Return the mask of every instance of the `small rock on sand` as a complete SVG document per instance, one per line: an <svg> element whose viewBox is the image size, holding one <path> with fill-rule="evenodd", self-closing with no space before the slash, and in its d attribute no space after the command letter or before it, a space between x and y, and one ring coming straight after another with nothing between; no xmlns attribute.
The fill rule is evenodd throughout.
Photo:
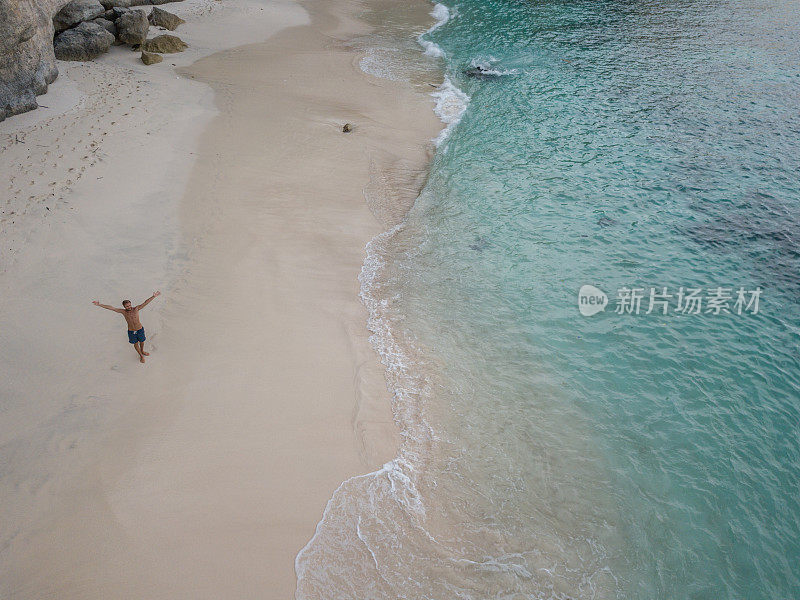
<svg viewBox="0 0 800 600"><path fill-rule="evenodd" d="M351 124L346 122L342 128L343 133L347 133L351 132L353 128Z"/></svg>
<svg viewBox="0 0 800 600"><path fill-rule="evenodd" d="M164 28L173 31L181 24L186 22L182 19L174 14L154 6L148 18L151 25Z"/></svg>
<svg viewBox="0 0 800 600"><path fill-rule="evenodd" d="M141 61L146 65L150 65L162 62L164 58L160 55L155 53L144 51L142 51L141 56Z"/></svg>
<svg viewBox="0 0 800 600"><path fill-rule="evenodd" d="M149 52L168 53L182 52L188 47L186 43L176 36L168 34L163 34L150 39L146 40L142 46L142 49Z"/></svg>

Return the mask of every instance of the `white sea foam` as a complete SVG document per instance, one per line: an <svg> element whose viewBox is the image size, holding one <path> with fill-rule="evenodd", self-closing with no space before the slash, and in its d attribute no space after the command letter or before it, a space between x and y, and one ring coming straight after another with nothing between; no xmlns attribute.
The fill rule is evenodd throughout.
<svg viewBox="0 0 800 600"><path fill-rule="evenodd" d="M435 24L427 31L432 32L439 28L450 20L451 16L451 12L449 8L441 3L436 3L430 14L436 19Z"/></svg>
<svg viewBox="0 0 800 600"><path fill-rule="evenodd" d="M398 59L395 52L386 49L370 48L359 62L359 66L362 71L375 77L395 81L400 79L397 66Z"/></svg>
<svg viewBox="0 0 800 600"><path fill-rule="evenodd" d="M452 83L448 76L445 76L444 80L437 90L430 95L436 100L434 111L439 118L446 126L434 140L437 147L448 137L452 129L461 119L466 110L470 100L469 96Z"/></svg>
<svg viewBox="0 0 800 600"><path fill-rule="evenodd" d="M444 56L444 52L439 45L431 41L420 38L419 43L424 47L424 52L427 56L436 57L436 58Z"/></svg>
<svg viewBox="0 0 800 600"><path fill-rule="evenodd" d="M424 49L425 54L432 57L444 57L444 52L439 45L424 38L429 34L437 30L449 21L453 16L449 8L443 4L437 3L434 7L430 14L436 19L435 23L427 30L417 38L418 42Z"/></svg>
<svg viewBox="0 0 800 600"><path fill-rule="evenodd" d="M413 342L394 327L392 299L385 291L387 246L403 227L403 223L369 241L359 279L361 286L360 297L368 311L368 328L371 332L370 341L385 367L388 386L391 391L394 416L401 429L402 443L397 457L376 471L348 479L339 486L327 504L313 536L295 558L295 567L298 583L296 597L300 600L330 597L334 589L338 597L384 598L385 589L399 590L410 584L422 585L401 568L397 560L410 561L419 566L419 561L446 552L425 526L426 506L418 487L418 479L432 445L439 439L424 418L424 406L432 390L424 369L415 362L418 351ZM446 126L435 140L437 146L444 141L467 109L470 98L447 77L432 95L435 100L435 113ZM391 57L381 50L369 52L359 65L367 73L392 79ZM488 570L509 571L529 577L523 566L502 558L495 564L488 559L478 567ZM431 14L437 21L425 34L435 31L451 19L454 14L444 5L436 3ZM424 34L416 38L428 56L444 56L438 45L423 38Z"/></svg>
<svg viewBox="0 0 800 600"><path fill-rule="evenodd" d="M381 282L386 265L383 258L386 243L402 228L401 224L375 237L366 245L366 256L359 278L361 285L360 297L368 310L368 328L371 332L370 341L386 368L386 375L392 394L392 406L396 421L400 424L403 440L398 457L384 464L380 470L350 478L341 484L328 502L313 536L296 557L295 566L298 582L296 597L301 600L324 597L345 582L351 597L379 597L377 586L397 587L397 581L388 581L400 574L383 564L374 549L375 544L385 551L385 543L394 544L410 533L402 531L402 523L412 523L413 534L421 534L431 542L435 542L422 525L427 511L416 485L416 463L423 457L433 435L431 428L417 413L423 397L429 393L428 384L394 334L390 321L390 301L381 296ZM359 573L359 577L341 578L341 568L350 574ZM367 572L362 552L366 552L371 567ZM364 518L370 521L370 532L364 529ZM344 565L331 558L345 558Z"/></svg>

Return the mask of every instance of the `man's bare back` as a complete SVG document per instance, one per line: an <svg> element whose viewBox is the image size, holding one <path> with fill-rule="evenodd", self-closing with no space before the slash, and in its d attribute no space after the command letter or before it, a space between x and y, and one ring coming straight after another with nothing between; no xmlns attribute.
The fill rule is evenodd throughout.
<svg viewBox="0 0 800 600"><path fill-rule="evenodd" d="M108 305L102 304L98 301L93 301L94 305L122 314L126 321L128 328L128 333L129 343L133 344L140 358L140 362L145 363L145 356L149 356L149 353L144 351L144 342L146 339L143 326L139 317L139 311L143 308L155 298L160 295L160 291L155 291L152 296L139 305L135 306L128 300L123 301L123 307L119 308Z"/></svg>

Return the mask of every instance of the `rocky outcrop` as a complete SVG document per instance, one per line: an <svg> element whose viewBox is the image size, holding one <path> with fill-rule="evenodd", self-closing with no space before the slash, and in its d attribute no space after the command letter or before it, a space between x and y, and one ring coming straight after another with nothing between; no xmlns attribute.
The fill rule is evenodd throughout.
<svg viewBox="0 0 800 600"><path fill-rule="evenodd" d="M149 22L146 14L144 10L131 10L122 14L115 22L117 33L117 39L122 43L134 45L140 45L146 40L149 27Z"/></svg>
<svg viewBox="0 0 800 600"><path fill-rule="evenodd" d="M484 80L500 79L501 73L497 72L497 71L480 66L471 67L463 71L464 75L472 78Z"/></svg>
<svg viewBox="0 0 800 600"><path fill-rule="evenodd" d="M181 24L185 23L185 21L176 15L160 8L154 7L151 11L148 18L151 25L158 27L162 27L168 30L174 30Z"/></svg>
<svg viewBox="0 0 800 600"><path fill-rule="evenodd" d="M55 63L52 40L54 31L52 17L66 2L62 0L0 0L0 122L9 116L37 108L36 96L45 93L48 85L54 81L58 73Z"/></svg>
<svg viewBox="0 0 800 600"><path fill-rule="evenodd" d="M105 10L98 0L72 0L63 7L53 18L53 23L56 34L84 21L88 21L94 19L103 15Z"/></svg>
<svg viewBox="0 0 800 600"><path fill-rule="evenodd" d="M142 50L149 52L164 53L172 53L181 52L188 47L186 43L176 36L168 34L163 34L147 40L145 42L142 46Z"/></svg>
<svg viewBox="0 0 800 600"><path fill-rule="evenodd" d="M130 7L147 4L160 5L174 0L0 0L0 122L9 116L37 108L36 96L45 93L58 74L55 57L65 60L90 60L106 51L119 33L119 20L124 17L121 37L128 43L135 45L142 44L142 49L157 52L180 52L188 46L175 36L159 36L148 41L146 37L149 21L145 11L131 11ZM174 30L184 20L163 10L163 15L156 13L153 18L163 27ZM151 47L143 47L149 42ZM127 17L132 12L138 13Z"/></svg>
<svg viewBox="0 0 800 600"><path fill-rule="evenodd" d="M93 59L107 51L116 38L99 24L92 22L84 22L75 27L67 30L57 35L54 41L55 56L61 60L84 61Z"/></svg>
<svg viewBox="0 0 800 600"><path fill-rule="evenodd" d="M162 62L163 58L161 55L145 51L142 51L141 56L141 61L146 65L150 65Z"/></svg>

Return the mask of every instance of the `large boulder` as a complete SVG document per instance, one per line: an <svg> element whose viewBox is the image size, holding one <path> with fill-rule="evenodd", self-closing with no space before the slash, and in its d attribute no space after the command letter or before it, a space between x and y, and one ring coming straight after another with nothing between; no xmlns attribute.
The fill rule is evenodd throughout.
<svg viewBox="0 0 800 600"><path fill-rule="evenodd" d="M84 21L88 21L96 18L102 16L105 10L98 0L70 0L53 18L54 29L56 33L63 31Z"/></svg>
<svg viewBox="0 0 800 600"><path fill-rule="evenodd" d="M0 0L0 122L9 116L37 108L36 96L45 93L49 84L56 79L58 72L56 67L53 46L53 17L66 2L62 0Z"/></svg>
<svg viewBox="0 0 800 600"><path fill-rule="evenodd" d="M171 2L183 1L181 0L99 0L107 10L114 7L129 7L147 5L159 5Z"/></svg>
<svg viewBox="0 0 800 600"><path fill-rule="evenodd" d="M102 5L107 9L116 8L114 7L124 8L128 8L132 6L137 6L142 4L142 2L135 2L132 0L100 0Z"/></svg>
<svg viewBox="0 0 800 600"><path fill-rule="evenodd" d="M181 52L189 46L177 36L167 34L163 34L147 40L146 40L142 46L142 50L149 52L164 53L172 53Z"/></svg>
<svg viewBox="0 0 800 600"><path fill-rule="evenodd" d="M104 28L110 33L116 37L117 33L116 27L113 21L112 21L105 18L101 17L93 20L92 22L97 24Z"/></svg>
<svg viewBox="0 0 800 600"><path fill-rule="evenodd" d="M186 22L175 14L153 6L148 18L151 25L164 28L173 31L181 24Z"/></svg>
<svg viewBox="0 0 800 600"><path fill-rule="evenodd" d="M76 27L65 31L57 35L54 42L55 57L61 60L84 61L93 59L107 51L116 38L100 25L92 22L83 22Z"/></svg>
<svg viewBox="0 0 800 600"><path fill-rule="evenodd" d="M109 20L114 21L118 18L123 14L130 11L130 8L120 7L115 7L108 10L104 13L104 18Z"/></svg>
<svg viewBox="0 0 800 600"><path fill-rule="evenodd" d="M123 43L135 45L140 45L146 40L149 27L149 22L146 14L144 10L131 10L122 14L115 22L117 33L117 39Z"/></svg>

